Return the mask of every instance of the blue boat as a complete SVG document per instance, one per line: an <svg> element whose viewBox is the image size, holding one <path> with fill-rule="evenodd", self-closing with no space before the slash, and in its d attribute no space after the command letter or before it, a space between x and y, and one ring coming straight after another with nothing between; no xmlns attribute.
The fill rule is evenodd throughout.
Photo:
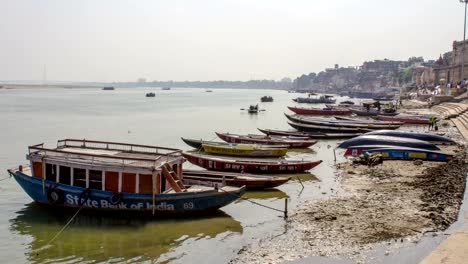
<svg viewBox="0 0 468 264"><path fill-rule="evenodd" d="M441 150L432 143L426 141L410 138L406 138L390 136L372 135L361 135L363 136L356 137L343 142L337 146L340 148L346 148L348 149L357 146L362 146L373 145L377 146L382 145L391 146L408 147L429 150Z"/></svg>
<svg viewBox="0 0 468 264"><path fill-rule="evenodd" d="M422 140L438 144L453 144L457 143L453 140L449 138L442 136L429 133L422 133L406 131L396 130L376 130L378 131L374 131L363 134L366 135L373 135L390 136L404 138L411 138L415 139Z"/></svg>
<svg viewBox="0 0 468 264"><path fill-rule="evenodd" d="M413 148L408 147L388 146L377 146L355 146L350 148L345 152L345 156L351 155L352 156L358 156L364 153L378 153L382 155L384 159L394 159L409 160L413 160L420 159L418 160L439 161L448 161L452 159L453 155L445 153L438 151L431 151L423 149Z"/></svg>
<svg viewBox="0 0 468 264"><path fill-rule="evenodd" d="M123 211L139 213L151 213L156 216L164 214L181 213L200 213L215 210L232 202L242 196L245 191L245 186L240 188L225 186L209 187L183 184L182 164L184 160L180 150L151 146L109 142L69 139L59 140L56 148L45 148L43 144L30 146L28 157L30 165L7 170L31 198L38 203L58 207L65 207L91 209L102 211Z"/></svg>

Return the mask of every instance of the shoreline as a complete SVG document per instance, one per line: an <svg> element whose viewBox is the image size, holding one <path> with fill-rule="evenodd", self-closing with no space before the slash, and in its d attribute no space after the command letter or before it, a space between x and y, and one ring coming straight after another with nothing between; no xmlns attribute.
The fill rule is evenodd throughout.
<svg viewBox="0 0 468 264"><path fill-rule="evenodd" d="M421 164L410 161L387 160L381 165L372 168L347 162L336 164L337 172L336 178L342 191L324 200L306 201L290 217L287 222L287 232L245 247L233 262L246 263L279 263L291 261L299 263L305 263L314 258L321 257L334 263L350 262L363 263L370 263L379 258L376 250L384 249L385 253L380 262L385 262L385 257L395 248L403 249L411 247L406 242L416 243L437 238L439 243L442 234L457 221L465 192L466 178L468 170L466 142L456 128L454 130L451 121L441 121L439 133L454 138L459 144L450 146L440 146L442 151L454 154L454 159L446 163L425 161ZM418 262L428 256L436 245L429 251L419 248ZM392 252L392 257L398 258L398 253ZM460 240L460 233L455 241Z"/></svg>

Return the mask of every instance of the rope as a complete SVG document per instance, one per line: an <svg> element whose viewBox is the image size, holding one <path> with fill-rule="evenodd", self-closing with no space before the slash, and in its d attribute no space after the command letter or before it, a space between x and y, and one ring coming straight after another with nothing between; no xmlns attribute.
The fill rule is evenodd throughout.
<svg viewBox="0 0 468 264"><path fill-rule="evenodd" d="M242 196L232 193L226 191L221 188L220 190L243 200L245 200L252 203L253 204L269 209L283 213L284 213L284 210L280 210L276 208L275 208L265 205L259 203L251 200L248 198L240 197Z"/></svg>
<svg viewBox="0 0 468 264"><path fill-rule="evenodd" d="M82 208L83 210L84 205L82 205L77 211L70 219L60 231L45 245L47 245L51 244L69 225L71 223L81 210Z"/></svg>
<svg viewBox="0 0 468 264"><path fill-rule="evenodd" d="M10 176L0 179L0 181L7 180L5 179L10 179L12 177L10 174Z"/></svg>
<svg viewBox="0 0 468 264"><path fill-rule="evenodd" d="M89 191L86 191L90 189L85 189L80 196L81 198L81 195L86 194L85 198L79 209L77 211L69 220L57 234L45 245L50 245L55 239L59 237L59 236L71 223L79 213L84 207L86 203L89 198Z"/></svg>

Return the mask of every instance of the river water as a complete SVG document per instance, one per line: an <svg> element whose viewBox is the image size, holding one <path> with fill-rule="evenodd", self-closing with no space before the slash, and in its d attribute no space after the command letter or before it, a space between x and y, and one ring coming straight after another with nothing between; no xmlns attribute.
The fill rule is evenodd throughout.
<svg viewBox="0 0 468 264"><path fill-rule="evenodd" d="M58 89L24 89L0 90L0 119L2 126L0 133L0 178L7 177L6 169L24 163L28 145L42 143L55 144L58 139L71 138L127 142L178 148L189 150L179 137L215 140L215 131L237 133L259 133L256 127L263 128L290 129L283 114L288 111L286 105L294 105L291 99L298 96L284 91L228 89L215 89L209 94L203 89L184 89L174 88L168 91L152 88L118 88L112 92L98 89ZM285 232L285 222L281 213L255 205L244 199L226 206L211 216L186 219L173 219L145 220L126 217L98 217L80 213L55 241L48 243L62 228L71 217L70 213L53 212L37 206L22 190L12 178L0 181L0 259L11 263L76 262L103 262L122 261L129 262L226 263L235 258L241 248L273 235ZM320 160L324 163L310 171L315 175L301 175L300 179L304 186L295 178L283 186L267 191L248 192L245 196L253 201L282 210L284 206L284 198L289 198L288 206L291 213L306 200L326 198L338 188L334 174L333 150L338 140L321 141L312 147L311 151L287 152L290 158ZM265 111L253 115L239 109L258 103ZM276 100L271 103L259 103L260 96L271 95ZM156 92L156 98L145 98L145 92ZM192 169L196 167L187 163L183 167Z"/></svg>

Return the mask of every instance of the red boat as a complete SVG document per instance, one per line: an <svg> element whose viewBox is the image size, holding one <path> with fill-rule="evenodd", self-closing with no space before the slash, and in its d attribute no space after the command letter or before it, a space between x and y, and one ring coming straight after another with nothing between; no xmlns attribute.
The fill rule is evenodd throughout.
<svg viewBox="0 0 468 264"><path fill-rule="evenodd" d="M328 108L304 108L288 106L288 108L292 111L297 114L308 115L351 115L352 111L349 109Z"/></svg>
<svg viewBox="0 0 468 264"><path fill-rule="evenodd" d="M421 116L402 115L394 116L389 116L379 115L376 117L380 120L387 121L402 122L408 124L429 124L429 117Z"/></svg>
<svg viewBox="0 0 468 264"><path fill-rule="evenodd" d="M271 174L280 173L300 173L311 169L320 164L323 160L313 161L303 161L279 159L248 159L224 157L205 155L186 152L182 154L189 162L209 170L233 172L255 173L262 174L267 173Z"/></svg>
<svg viewBox="0 0 468 264"><path fill-rule="evenodd" d="M308 148L318 142L310 139L310 138L287 136L278 136L256 135L240 135L225 133L220 133L216 132L217 136L223 140L230 143L258 144L269 145L284 145L290 148Z"/></svg>

